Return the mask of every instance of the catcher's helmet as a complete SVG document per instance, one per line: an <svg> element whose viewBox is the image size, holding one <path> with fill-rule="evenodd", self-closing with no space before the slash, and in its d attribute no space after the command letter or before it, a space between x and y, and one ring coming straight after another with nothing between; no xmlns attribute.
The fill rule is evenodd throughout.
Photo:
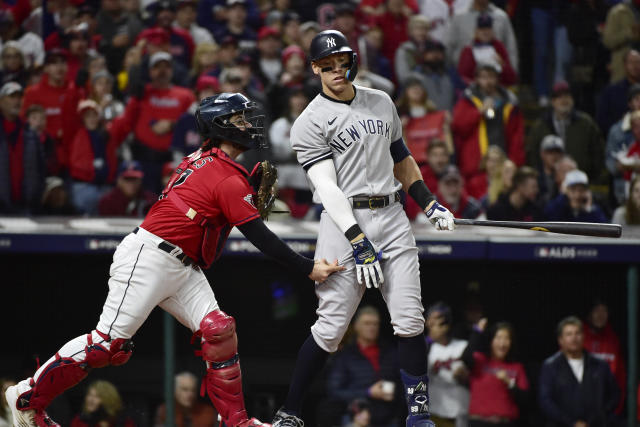
<svg viewBox="0 0 640 427"><path fill-rule="evenodd" d="M357 54L351 49L345 36L340 31L334 30L327 30L319 33L312 39L310 46L310 53L311 61L315 61L335 53L350 53L350 61L348 65L348 70L345 77L352 82L355 78L357 73Z"/></svg>
<svg viewBox="0 0 640 427"><path fill-rule="evenodd" d="M216 141L226 140L235 143L247 149L254 149L263 146L263 115L256 114L258 105L240 93L221 93L221 94L206 98L201 101L195 115L198 129L203 139L210 139ZM230 121L231 117L237 114L241 114L244 122L250 124L243 129Z"/></svg>

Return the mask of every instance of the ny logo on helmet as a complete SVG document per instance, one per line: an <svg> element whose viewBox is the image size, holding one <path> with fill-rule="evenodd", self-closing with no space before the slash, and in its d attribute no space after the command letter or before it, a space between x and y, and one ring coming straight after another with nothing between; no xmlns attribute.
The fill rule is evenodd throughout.
<svg viewBox="0 0 640 427"><path fill-rule="evenodd" d="M336 45L335 39L333 38L327 38L326 40L327 44L327 48L335 47Z"/></svg>

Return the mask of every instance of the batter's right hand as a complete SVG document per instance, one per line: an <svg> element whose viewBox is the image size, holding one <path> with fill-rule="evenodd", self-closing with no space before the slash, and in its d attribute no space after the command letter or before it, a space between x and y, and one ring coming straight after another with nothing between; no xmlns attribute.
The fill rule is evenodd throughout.
<svg viewBox="0 0 640 427"><path fill-rule="evenodd" d="M384 279L380 265L380 260L388 259L388 255L383 255L382 251L377 252L369 240L363 235L357 240L351 242L356 266L358 284L363 284L363 277L368 289L372 287L378 288L380 284L384 283Z"/></svg>
<svg viewBox="0 0 640 427"><path fill-rule="evenodd" d="M335 272L345 270L345 267L339 266L337 260L330 264L324 259L316 260L312 271L308 277L316 282L321 283L325 281L329 276Z"/></svg>

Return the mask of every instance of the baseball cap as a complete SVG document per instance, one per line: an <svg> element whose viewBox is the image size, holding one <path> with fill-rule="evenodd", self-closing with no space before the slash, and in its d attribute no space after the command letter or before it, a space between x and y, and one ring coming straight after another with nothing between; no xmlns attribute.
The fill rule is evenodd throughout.
<svg viewBox="0 0 640 427"><path fill-rule="evenodd" d="M542 140L540 147L540 151L549 151L554 150L564 152L565 150L565 146L563 141L560 137L556 135L552 134L545 136Z"/></svg>
<svg viewBox="0 0 640 427"><path fill-rule="evenodd" d="M51 63L54 59L58 58L62 58L63 60L67 61L68 57L68 52L64 49L58 48L54 48L52 49L47 51L45 57L45 64L47 64Z"/></svg>
<svg viewBox="0 0 640 427"><path fill-rule="evenodd" d="M98 104L93 100L89 99L81 100L78 104L77 110L78 114L82 115L85 111L89 109L93 109L95 111L99 114L100 114L100 108Z"/></svg>
<svg viewBox="0 0 640 427"><path fill-rule="evenodd" d="M344 3L342 3L335 6L335 16L351 15L355 15L355 7L351 4L348 2Z"/></svg>
<svg viewBox="0 0 640 427"><path fill-rule="evenodd" d="M163 28L157 27L155 28L149 28L142 31L137 37L136 41L145 40L150 44L158 46L170 43L170 35L168 31Z"/></svg>
<svg viewBox="0 0 640 427"><path fill-rule="evenodd" d="M583 171L575 169L577 170L568 171L563 182L563 186L566 188L576 185L581 185L588 186L589 183L587 175Z"/></svg>
<svg viewBox="0 0 640 427"><path fill-rule="evenodd" d="M264 26L259 30L258 35L258 40L262 40L268 37L274 37L279 38L280 34L277 28L266 26Z"/></svg>
<svg viewBox="0 0 640 427"><path fill-rule="evenodd" d="M1 87L0 92L0 98L2 98L6 96L9 96L16 93L22 93L23 89L21 85L15 82L7 82Z"/></svg>
<svg viewBox="0 0 640 427"><path fill-rule="evenodd" d="M553 98L566 94L570 94L570 88L569 84L565 81L557 81L559 82L555 83L552 89L551 97Z"/></svg>
<svg viewBox="0 0 640 427"><path fill-rule="evenodd" d="M92 82L95 82L97 79L102 78L106 78L112 81L113 81L113 76L106 70L101 70L97 72L92 76Z"/></svg>
<svg viewBox="0 0 640 427"><path fill-rule="evenodd" d="M123 161L120 165L118 171L118 175L126 178L141 178L145 175L139 162L131 160L132 161Z"/></svg>
<svg viewBox="0 0 640 427"><path fill-rule="evenodd" d="M281 21L283 26L287 24L287 23L291 21L295 21L300 22L300 16L295 12L290 11L285 13L284 14Z"/></svg>
<svg viewBox="0 0 640 427"><path fill-rule="evenodd" d="M219 82L217 78L213 76L207 75L202 75L197 79L195 90L199 92L205 89L212 89L216 92L219 92Z"/></svg>
<svg viewBox="0 0 640 427"><path fill-rule="evenodd" d="M237 5L241 5L242 6L247 7L247 1L245 0L226 0L226 6L228 7L232 7Z"/></svg>
<svg viewBox="0 0 640 427"><path fill-rule="evenodd" d="M151 4L148 8L151 9L156 13L162 10L168 10L175 11L176 9L176 4L174 1L170 0L160 0Z"/></svg>
<svg viewBox="0 0 640 427"><path fill-rule="evenodd" d="M427 40L424 45L423 51L424 50L425 52L432 51L439 51L444 52L445 48L444 44L437 40Z"/></svg>
<svg viewBox="0 0 640 427"><path fill-rule="evenodd" d="M160 62L165 61L171 63L172 59L172 55L167 52L160 51L155 53L150 57L149 64L150 67L153 67Z"/></svg>
<svg viewBox="0 0 640 427"><path fill-rule="evenodd" d="M491 16L487 14L482 14L478 16L476 23L476 27L479 28L492 28L493 20Z"/></svg>
<svg viewBox="0 0 640 427"><path fill-rule="evenodd" d="M289 46L283 50L281 57L282 59L282 63L285 64L293 55L297 55L299 56L304 60L306 60L306 56L303 49L300 47L296 45L291 45Z"/></svg>
<svg viewBox="0 0 640 427"><path fill-rule="evenodd" d="M447 166L443 174L441 175L440 180L443 181L448 181L454 179L458 181L462 181L462 177L458 169L455 165L450 165L448 166Z"/></svg>
<svg viewBox="0 0 640 427"><path fill-rule="evenodd" d="M221 47L229 45L233 45L237 46L238 45L238 41L235 37L231 35L227 35L221 40L220 45Z"/></svg>
<svg viewBox="0 0 640 427"><path fill-rule="evenodd" d="M310 30L314 30L316 32L320 32L321 29L319 24L317 22L313 21L306 21L300 25L300 33L304 33Z"/></svg>
<svg viewBox="0 0 640 427"><path fill-rule="evenodd" d="M493 71L499 75L502 71L501 67L496 61L492 60L486 60L478 63L476 67L476 73L477 73L483 70L489 70Z"/></svg>

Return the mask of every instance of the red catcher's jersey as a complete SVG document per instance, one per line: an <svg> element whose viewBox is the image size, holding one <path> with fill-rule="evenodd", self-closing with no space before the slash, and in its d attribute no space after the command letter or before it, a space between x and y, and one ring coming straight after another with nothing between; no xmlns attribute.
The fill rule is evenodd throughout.
<svg viewBox="0 0 640 427"><path fill-rule="evenodd" d="M186 178L179 178L170 191L168 198L163 198L153 205L140 227L181 248L187 255L197 261L201 265L207 267L220 255L232 227L244 224L259 217L259 213L254 205L253 196L254 191L247 180L247 171L221 150L215 148L187 168ZM170 199L172 192L176 192L186 205L209 219L207 242L203 242L205 229L187 217ZM203 254L203 247L210 248L214 253Z"/></svg>

